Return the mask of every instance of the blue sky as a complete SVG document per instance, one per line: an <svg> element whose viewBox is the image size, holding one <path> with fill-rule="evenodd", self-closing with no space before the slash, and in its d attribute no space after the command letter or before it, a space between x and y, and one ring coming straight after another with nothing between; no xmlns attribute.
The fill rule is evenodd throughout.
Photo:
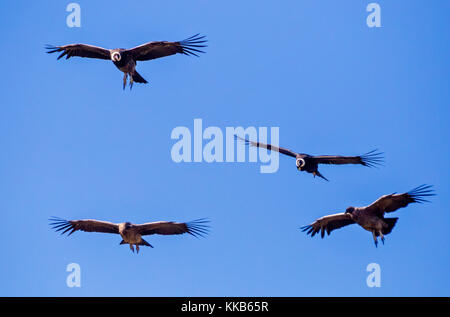
<svg viewBox="0 0 450 317"><path fill-rule="evenodd" d="M66 27L66 1L4 1L0 4L1 64L3 83L0 87L0 194L2 257L0 264L0 296L449 296L449 168L449 35L449 1L380 1L382 28L367 28L365 8L371 1L230 1L218 3L209 1L133 2L80 0L82 28ZM313 154L359 155L377 147L385 153L386 165L378 170L355 166L321 167L330 183L296 171L293 159L281 156L279 172L261 175L258 163L174 163L171 158L171 130L178 126L193 127L193 119L202 118L204 127L266 126L280 128L280 144L296 151ZM122 74L108 61L77 59L55 61L57 56L45 54L44 44L88 43L109 48L130 47L153 40L180 40L196 33L208 35L208 52L197 59L180 55L138 64L138 72L151 83L122 91ZM345 210L350 205L363 206L388 193L405 192L423 183L433 184L438 194L430 204L412 205L392 215L400 219L384 245L375 248L370 233L355 225L336 231L325 239L308 237L297 228L324 215ZM139 255L132 254L127 246L119 246L120 236L78 232L67 238L54 233L47 224L50 215L71 219L92 218L116 222L185 221L206 217L211 220L211 234L203 240L187 236L152 236L147 239L155 248L143 248ZM81 288L66 287L66 265L75 262L81 266ZM366 266L373 261L381 266L381 288L368 288Z"/></svg>

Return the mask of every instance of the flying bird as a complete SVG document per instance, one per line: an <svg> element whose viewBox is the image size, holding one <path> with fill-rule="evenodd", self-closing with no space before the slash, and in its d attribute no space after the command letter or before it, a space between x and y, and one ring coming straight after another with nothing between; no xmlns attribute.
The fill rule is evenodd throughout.
<svg viewBox="0 0 450 317"><path fill-rule="evenodd" d="M390 233L397 222L398 218L384 218L385 213L393 212L401 208L405 207L411 203L420 203L427 202L426 197L435 195L431 185L421 185L406 193L398 194L394 193L389 195L384 195L370 205L365 207L348 207L344 213L339 213L326 216L318 219L312 224L299 228L304 232L313 236L320 232L322 239L325 235L325 231L328 235L334 230L356 223L366 230L372 232L374 242L377 248L379 236L384 245L384 236Z"/></svg>
<svg viewBox="0 0 450 317"><path fill-rule="evenodd" d="M61 235L69 231L68 236L77 231L109 233L120 234L122 238L121 244L129 244L131 250L134 252L133 244L136 248L137 253L139 253L139 245L153 247L153 246L143 239L142 236L155 234L166 235L175 235L187 233L196 237L207 235L209 226L207 224L209 221L205 219L200 219L185 223L163 221L140 224L133 224L129 222L119 223L114 223L90 219L80 220L66 220L55 217L50 219L50 224L57 232L62 230Z"/></svg>
<svg viewBox="0 0 450 317"><path fill-rule="evenodd" d="M57 59L61 59L64 55L68 59L74 56L100 59L111 60L118 69L124 73L123 82L123 90L126 87L128 75L130 77L129 81L130 89L132 88L134 82L143 83L148 83L135 69L137 61L146 61L172 55L178 53L190 56L198 56L198 53L205 53L200 49L206 46L205 36L201 36L197 34L182 41L177 42L159 41L149 42L130 49L117 48L119 49L107 49L100 47L84 44L72 44L61 46L56 46L46 45L47 53L61 52Z"/></svg>
<svg viewBox="0 0 450 317"><path fill-rule="evenodd" d="M283 148L259 142L250 141L244 138L237 136L235 137L243 141L248 145L268 149L266 150L276 151L282 154L287 155L296 159L296 164L298 171L305 171L328 181L318 170L318 164L331 164L335 165L350 164L358 164L369 167L374 167L380 165L383 161L382 153L375 150L373 150L361 156L344 156L328 155L314 156L296 152Z"/></svg>

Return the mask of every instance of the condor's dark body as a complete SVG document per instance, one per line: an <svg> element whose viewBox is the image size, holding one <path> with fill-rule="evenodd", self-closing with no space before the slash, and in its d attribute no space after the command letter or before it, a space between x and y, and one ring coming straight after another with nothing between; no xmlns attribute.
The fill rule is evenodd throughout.
<svg viewBox="0 0 450 317"><path fill-rule="evenodd" d="M133 57L134 56L125 49L116 49L111 51L111 58L114 64L118 69L124 73L123 84L123 88L125 88L127 81L128 76L130 76L130 90L134 82L143 83L148 83L135 69L137 63Z"/></svg>
<svg viewBox="0 0 450 317"><path fill-rule="evenodd" d="M299 158L304 161L303 162L301 160L297 167L299 171L304 171L310 173L317 173L318 171L318 162L314 160L312 156L305 154L300 154L296 157ZM302 166L301 162L302 163L304 164Z"/></svg>
<svg viewBox="0 0 450 317"><path fill-rule="evenodd" d="M121 58L120 60L116 61L113 60L113 63L119 70L124 71L130 66L132 65L134 67L136 66L136 62L133 59L129 54L127 54L125 49L114 49L116 50L111 50L111 54L115 53L116 52L120 54Z"/></svg>

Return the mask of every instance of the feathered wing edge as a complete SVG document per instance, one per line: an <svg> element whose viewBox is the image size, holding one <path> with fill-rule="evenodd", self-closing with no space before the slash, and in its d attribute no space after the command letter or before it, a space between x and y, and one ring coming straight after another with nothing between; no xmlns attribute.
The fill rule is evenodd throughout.
<svg viewBox="0 0 450 317"><path fill-rule="evenodd" d="M329 215L318 219L312 223L308 225L303 226L299 228L302 232L306 232L307 235L311 235L313 237L320 232L322 238L324 238L325 234L330 235L331 232L335 230L355 223L355 221L350 218L344 213Z"/></svg>
<svg viewBox="0 0 450 317"><path fill-rule="evenodd" d="M73 230L67 235L70 235L76 231L81 230L79 231L89 232L110 233L117 234L119 233L118 226L119 225L109 222L92 219L74 220L67 220L56 217L49 218L50 226L57 231L62 231L61 235L71 230Z"/></svg>
<svg viewBox="0 0 450 317"><path fill-rule="evenodd" d="M250 146L251 144L251 142L250 141L235 134L234 137L234 138L236 141L240 141L245 142L243 143L247 146Z"/></svg>
<svg viewBox="0 0 450 317"><path fill-rule="evenodd" d="M82 57L101 59L107 60L110 59L110 50L101 47L85 44L70 44L62 46L56 46L48 44L44 47L47 49L47 53L50 54L57 52L62 52L56 59L58 60L65 56L67 60L68 59L75 56Z"/></svg>
<svg viewBox="0 0 450 317"><path fill-rule="evenodd" d="M47 53L49 54L57 52L62 52L58 57L57 59L59 60L60 59L65 55L68 53L63 51L65 50L63 48L48 44L44 48L48 50ZM66 59L70 58L67 55Z"/></svg>
<svg viewBox="0 0 450 317"><path fill-rule="evenodd" d="M239 136L235 134L233 138L237 141L242 142L247 146L252 146L266 149L270 151L275 151L285 155L290 156L296 158L298 154L294 152L285 148L280 147L271 145L272 144L267 144L260 142L251 141L245 138Z"/></svg>
<svg viewBox="0 0 450 317"><path fill-rule="evenodd" d="M307 235L311 235L311 237L314 237L320 230L321 234L321 238L324 238L325 234L326 231L327 235L330 235L331 231L326 229L326 227L320 227L319 230L315 230L313 224L308 224L310 225L307 225L299 227L299 229L303 232L307 231L306 233Z"/></svg>
<svg viewBox="0 0 450 317"><path fill-rule="evenodd" d="M202 219L197 219L186 223L187 231L187 233L197 238L199 237L203 237L209 234L209 230L210 226L208 225L210 221L206 218L200 218Z"/></svg>
<svg viewBox="0 0 450 317"><path fill-rule="evenodd" d="M54 228L56 232L61 231L62 231L61 234L62 235L70 230L73 230L67 235L69 236L77 230L70 222L64 219L56 217L52 217L49 219L50 223L50 227L51 225L53 230Z"/></svg>
<svg viewBox="0 0 450 317"><path fill-rule="evenodd" d="M207 47L208 46L203 44L207 42L205 39L206 36L202 36L201 37L199 33L179 42L177 42L181 45L182 51L181 53L188 56L197 56L198 58L198 53L206 53L198 48L200 48Z"/></svg>
<svg viewBox="0 0 450 317"><path fill-rule="evenodd" d="M432 190L433 185L428 185L424 184L415 188L408 192L407 193L412 201L410 202L415 203L417 203L430 202L423 197L426 197L434 196L436 195L433 189Z"/></svg>
<svg viewBox="0 0 450 317"><path fill-rule="evenodd" d="M383 152L379 152L377 148L360 156L361 160L361 164L364 166L371 167L375 167L382 166L384 161L384 159Z"/></svg>

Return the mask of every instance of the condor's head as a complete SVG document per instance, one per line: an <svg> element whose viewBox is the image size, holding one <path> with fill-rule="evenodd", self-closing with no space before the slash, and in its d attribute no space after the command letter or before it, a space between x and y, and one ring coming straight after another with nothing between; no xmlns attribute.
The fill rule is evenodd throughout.
<svg viewBox="0 0 450 317"><path fill-rule="evenodd" d="M114 62L118 62L120 61L122 57L119 51L113 51L111 54L111 60Z"/></svg>
<svg viewBox="0 0 450 317"><path fill-rule="evenodd" d="M301 171L302 171L304 166L305 166L306 163L304 159L300 158L297 158L296 161L296 165L298 170Z"/></svg>
<svg viewBox="0 0 450 317"><path fill-rule="evenodd" d="M345 212L345 214L354 214L352 213L356 210L355 209L354 207L348 207Z"/></svg>

